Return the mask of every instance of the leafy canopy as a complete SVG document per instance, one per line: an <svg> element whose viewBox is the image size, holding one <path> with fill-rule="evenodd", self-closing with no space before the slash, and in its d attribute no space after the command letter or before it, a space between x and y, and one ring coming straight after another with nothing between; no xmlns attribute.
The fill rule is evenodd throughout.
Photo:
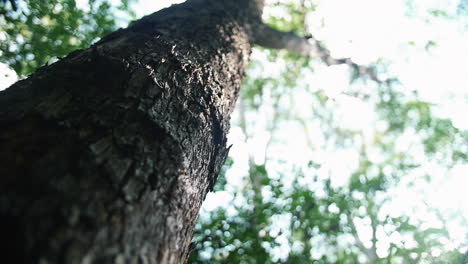
<svg viewBox="0 0 468 264"><path fill-rule="evenodd" d="M132 0L121 0L118 5L113 5L109 0L91 0L86 3L78 5L82 1L68 0L22 0L17 2L17 8L14 9L12 5L5 1L0 3L0 52L1 62L9 65L21 76L30 74L37 68L58 58L63 57L74 50L86 47L100 38L116 29L118 24L127 22L133 16L134 12L130 10L130 4Z"/></svg>

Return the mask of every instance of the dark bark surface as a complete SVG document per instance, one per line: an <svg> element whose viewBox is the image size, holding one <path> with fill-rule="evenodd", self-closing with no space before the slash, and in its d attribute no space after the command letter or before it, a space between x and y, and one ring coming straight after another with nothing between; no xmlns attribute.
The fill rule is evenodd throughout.
<svg viewBox="0 0 468 264"><path fill-rule="evenodd" d="M3 263L184 263L188 257L193 228L202 200L213 185L227 154L226 135L229 125L229 116L235 104L250 51L250 24L259 18L250 1L210 1L195 0L169 8L135 22L128 28L113 33L88 49L74 52L62 60L41 69L28 78L0 93L0 238Z"/></svg>

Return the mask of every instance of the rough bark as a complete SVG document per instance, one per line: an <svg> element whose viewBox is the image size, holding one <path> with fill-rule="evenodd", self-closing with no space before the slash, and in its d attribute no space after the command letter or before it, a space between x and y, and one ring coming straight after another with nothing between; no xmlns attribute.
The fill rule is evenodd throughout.
<svg viewBox="0 0 468 264"><path fill-rule="evenodd" d="M3 263L184 263L188 257L194 224L202 201L213 185L228 152L226 141L230 115L238 94L251 46L251 24L259 20L259 11L248 0L232 1L194 0L155 13L111 34L88 49L74 52L60 61L42 68L32 75L0 93L0 246L4 253L1 258Z"/></svg>

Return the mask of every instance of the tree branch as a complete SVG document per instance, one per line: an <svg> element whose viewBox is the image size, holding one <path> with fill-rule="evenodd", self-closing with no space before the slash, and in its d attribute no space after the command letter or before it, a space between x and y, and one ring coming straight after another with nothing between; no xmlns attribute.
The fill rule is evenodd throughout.
<svg viewBox="0 0 468 264"><path fill-rule="evenodd" d="M371 263L375 263L378 257L377 256L373 250L368 248L364 245L364 243L360 238L358 234L357 229L354 223L353 217L352 216L350 212L346 213L347 220L350 225L352 232L352 234L355 240L358 247L364 254L367 258L370 264Z"/></svg>
<svg viewBox="0 0 468 264"><path fill-rule="evenodd" d="M319 41L315 39L312 35L304 37L299 36L291 32L282 32L263 24L256 27L254 37L254 43L267 48L276 49L285 49L306 57L320 58L323 62L329 66L333 65L346 64L353 68L357 72L362 75L366 75L372 80L380 84L386 82L379 79L371 68L356 64L349 58L339 58L341 59L334 58L330 55L330 51L323 46Z"/></svg>

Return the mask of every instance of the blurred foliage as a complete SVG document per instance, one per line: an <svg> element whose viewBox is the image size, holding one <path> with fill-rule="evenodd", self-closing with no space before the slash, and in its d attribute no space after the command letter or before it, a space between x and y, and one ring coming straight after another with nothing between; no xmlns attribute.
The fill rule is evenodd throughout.
<svg viewBox="0 0 468 264"><path fill-rule="evenodd" d="M4 1L0 3L0 62L9 65L21 76L28 75L39 67L56 59L64 56L74 50L86 47L103 36L115 30L118 24L127 22L135 15L130 8L131 0L120 1L118 5L114 5L108 0L90 0L84 5L78 6L76 0L18 0L15 7L8 2Z"/></svg>
<svg viewBox="0 0 468 264"><path fill-rule="evenodd" d="M320 63L288 52L259 49L255 51L242 91L237 125L243 131L246 142L261 135L254 134L260 122L265 122L264 129L270 133L263 163L254 162L253 156L248 158L249 169L240 186L230 186L225 180L217 191L230 193L234 196L226 205L202 213L196 227L194 241L196 248L190 257L190 263L300 263L347 264L363 263L376 264L410 263L419 264L430 263L467 264L468 256L462 249L468 246L467 240L451 248L446 246L453 238L445 226L447 221L441 213L423 203L418 210L433 215L442 226L432 226L410 214L397 214L391 210L395 203L394 193L403 188L411 189L419 182L430 182L433 177L422 170L428 164L438 164L447 169L468 162L468 132L456 128L449 119L438 117L435 112L435 105L420 98L418 94L403 88L397 79L390 79L381 85L371 85L366 78L350 68L350 83L359 87L368 86L373 90L349 90L349 95L371 105L382 127L374 129L372 142L366 142L364 132L342 127L332 99L323 90L304 86L304 80ZM314 138L306 139L309 148L348 150L352 149L358 152L359 166L349 173L349 178L346 183L336 186L330 177L323 177L321 161L310 161L307 167L291 164L286 160L276 160L273 153L268 156L270 143L275 134L297 122L307 133L311 124L319 124L322 135L320 143ZM287 14L265 18L271 26L281 30L309 34L303 27L306 13L314 10L315 6L308 1L273 1L266 11L288 10ZM297 100L297 94L306 90L312 114L307 116L294 109L305 101ZM466 226L468 219L457 213L450 220ZM375 66L376 72L385 73L388 65L379 61ZM452 19L442 10L432 10L431 15ZM438 44L429 40L425 47L426 52ZM406 148L400 146L409 135L412 140ZM267 68L279 71L268 72Z"/></svg>
<svg viewBox="0 0 468 264"><path fill-rule="evenodd" d="M394 215L386 209L392 201L391 190L398 187L401 181L419 169L421 164L414 160L410 152L402 152L396 149L395 142L406 130L414 130L427 158L439 153L445 154L434 158L448 166L467 161L467 133L454 128L450 120L435 117L430 103L418 100L416 95L408 96L389 86L378 89L376 111L389 125L373 147L379 148L383 156L380 162L372 161L372 157L365 150L361 151L359 166L351 175L347 184L337 187L332 184L330 178L320 178L318 174L321 165L311 161L306 169L294 167L287 170L268 169L268 163L258 164L250 160L248 173L242 189L226 190L225 180L217 192L230 191L235 195L228 205L203 213L196 227L194 241L196 248L191 256L190 263L321 263L325 264L386 263L428 263L467 264L468 256L459 250L468 246L466 242L455 249L446 249L446 243L452 239L445 227L425 227L423 222L406 215ZM254 79L249 78L244 87L242 100L247 101L251 111L258 111L259 103L275 102L274 90L278 89L283 91L282 97L287 97L282 78ZM326 97L321 93L315 93L316 103L323 107L316 110L316 117L331 126L323 125L330 135L329 141L342 147L351 134L347 132L340 134L337 127L333 127L333 112L325 106ZM366 239L362 238L362 228L366 228L371 237ZM287 71L294 68L294 61L290 61ZM280 109L284 118L288 109ZM378 248L385 248L385 253L378 253ZM261 67L260 64L253 63L252 68ZM269 94L271 100L265 100L265 94ZM466 224L466 219L461 219L461 224ZM293 182L286 184L292 176ZM439 214L439 221L445 221Z"/></svg>
<svg viewBox="0 0 468 264"><path fill-rule="evenodd" d="M433 113L431 104L417 99L417 96L406 96L394 89L382 89L379 95L381 99L376 106L383 119L388 121L389 127L385 134L395 137L410 129L414 131L422 142L426 155L438 155L440 159L445 158L450 165L454 165L458 162L462 163L467 161L468 131L462 131L453 126L452 121L448 119L437 118Z"/></svg>

